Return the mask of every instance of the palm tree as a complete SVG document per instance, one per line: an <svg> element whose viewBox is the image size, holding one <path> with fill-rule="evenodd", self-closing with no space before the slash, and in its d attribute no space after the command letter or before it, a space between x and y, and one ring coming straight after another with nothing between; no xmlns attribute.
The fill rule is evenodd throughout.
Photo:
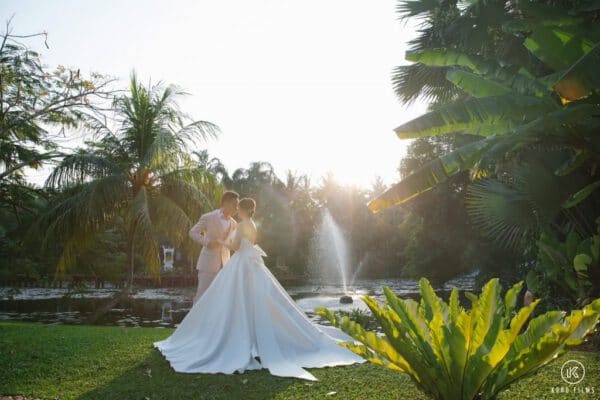
<svg viewBox="0 0 600 400"><path fill-rule="evenodd" d="M306 175L300 175L290 170L286 172L285 182L283 182L283 191L288 199L288 201L293 202L296 198L308 193L310 196L310 178Z"/></svg>
<svg viewBox="0 0 600 400"><path fill-rule="evenodd" d="M277 177L271 164L267 162L252 162L248 168L239 168L235 170L231 177L233 187L243 195L251 195L255 192L264 190L269 188L269 187L281 185L280 181Z"/></svg>
<svg viewBox="0 0 600 400"><path fill-rule="evenodd" d="M98 141L65 157L47 178L46 186L63 190L58 202L51 206L41 221L46 233L44 242L57 241L64 243L58 264L58 270L62 271L73 265L77 256L92 244L99 233L117 224L125 228L127 237L128 287L133 283L135 255L141 256L149 272L155 274L159 271L159 248L156 237L159 232L165 235L172 244L177 246L187 240L187 232L193 221L221 190L214 176L205 170L194 165L187 151L189 145L217 135L219 127L207 121L193 121L178 108L177 99L185 93L173 86L155 85L142 86L133 72L131 79L129 94L117 97L114 104L118 129L113 131L100 121L96 121Z"/></svg>
<svg viewBox="0 0 600 400"><path fill-rule="evenodd" d="M216 157L211 158L207 150L193 151L192 154L197 157L198 167L211 173L226 187L230 186L231 180L227 169L220 159Z"/></svg>

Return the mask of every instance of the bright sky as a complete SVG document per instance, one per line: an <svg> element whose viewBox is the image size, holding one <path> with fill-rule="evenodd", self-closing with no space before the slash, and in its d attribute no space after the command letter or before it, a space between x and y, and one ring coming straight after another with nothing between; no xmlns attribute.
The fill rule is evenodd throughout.
<svg viewBox="0 0 600 400"><path fill-rule="evenodd" d="M258 160L271 162L280 177L288 170L309 174L316 184L327 171L332 171L341 183L368 186L378 174L389 184L397 180L397 168L407 143L398 139L391 129L423 112L426 105L418 103L407 108L399 103L392 90L390 79L392 67L402 64L406 45L414 29L398 21L395 11L396 0L255 0L251 1L145 0L1 0L0 15L5 19L14 14L13 26L15 35L48 31L50 50L43 49L41 41L30 41L34 49L41 50L44 62L52 67L59 64L112 75L121 79L124 87L132 68L146 81L150 78L180 85L191 94L182 104L183 109L197 119L209 120L220 126L223 132L220 138L207 144L209 152L223 161L230 171ZM32 172L31 178L42 182L45 172Z"/></svg>

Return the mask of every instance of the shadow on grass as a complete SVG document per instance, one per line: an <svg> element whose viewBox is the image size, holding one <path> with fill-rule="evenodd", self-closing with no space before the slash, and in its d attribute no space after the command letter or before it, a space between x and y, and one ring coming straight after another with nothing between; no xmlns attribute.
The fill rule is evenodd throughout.
<svg viewBox="0 0 600 400"><path fill-rule="evenodd" d="M243 374L226 375L222 374L188 374L175 372L164 358L157 350L153 350L147 357L116 378L78 397L82 400L95 400L119 398L124 399L228 399L236 398L251 399L266 399L275 397L278 393L288 390L291 385L304 385L304 381L271 376L267 370L257 371L247 371Z"/></svg>
<svg viewBox="0 0 600 400"><path fill-rule="evenodd" d="M311 382L290 378L274 377L264 370L231 375L189 374L175 373L160 352L152 347L152 343L166 338L172 331L167 329L81 326L52 326L37 324L0 322L0 395L26 395L30 397L49 399L140 399L325 399L329 398L383 400L396 399L425 400L426 396L419 392L407 376L372 364L364 364L344 367L309 369L320 381ZM597 399L600 392L600 353L571 351L543 368L532 376L519 381L498 396L498 400L521 399ZM585 367L586 375L579 387L594 389L594 393L552 393L552 388L562 386L561 367L564 362L571 359L580 361ZM334 392L334 398L327 395Z"/></svg>

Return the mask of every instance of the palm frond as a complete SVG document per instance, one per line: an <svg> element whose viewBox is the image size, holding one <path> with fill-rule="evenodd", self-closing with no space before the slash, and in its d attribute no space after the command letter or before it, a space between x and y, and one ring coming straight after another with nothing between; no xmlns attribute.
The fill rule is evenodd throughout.
<svg viewBox="0 0 600 400"><path fill-rule="evenodd" d="M466 205L470 218L477 225L484 235L502 245L511 248L515 248L538 226L534 211L528 198L516 189L500 181L489 178L476 183L469 187Z"/></svg>
<svg viewBox="0 0 600 400"><path fill-rule="evenodd" d="M71 268L75 266L78 260L79 256L91 247L95 243L98 232L94 234L84 234L70 237L63 242L61 252L60 252L56 267L56 276L66 272Z"/></svg>
<svg viewBox="0 0 600 400"><path fill-rule="evenodd" d="M185 146L183 142L169 130L165 129L159 129L152 139L152 141L147 147L146 152L143 157L140 164L140 168L152 171L170 171L177 168L181 163L181 159L185 154Z"/></svg>
<svg viewBox="0 0 600 400"><path fill-rule="evenodd" d="M165 175L161 178L160 192L175 202L193 219L198 217L202 212L214 207L223 190L221 186L213 175L205 171L198 169L181 169Z"/></svg>
<svg viewBox="0 0 600 400"><path fill-rule="evenodd" d="M436 0L399 0L396 6L396 11L402 19L420 16L433 12L436 7L439 7L439 2Z"/></svg>
<svg viewBox="0 0 600 400"><path fill-rule="evenodd" d="M150 215L154 225L161 231L165 233L171 244L177 247L187 238L187 233L192 226L192 222L183 208L176 202L163 194L158 194L156 197L150 198L149 203Z"/></svg>
<svg viewBox="0 0 600 400"><path fill-rule="evenodd" d="M217 138L220 132L220 129L217 125L207 121L195 121L181 127L180 131L177 131L176 135L184 138L192 143L198 143L198 140L205 141L209 139Z"/></svg>
<svg viewBox="0 0 600 400"><path fill-rule="evenodd" d="M502 181L494 178L488 178L469 186L466 206L469 214L473 221L482 231L485 235L508 247L517 247L520 240L530 233L537 232L543 227L551 223L561 211L561 206L569 196L580 184L576 176L561 177L554 174L555 167L560 164L565 157L566 152L560 150L546 151L542 161L533 154L527 155L527 161L509 167L508 171L509 177Z"/></svg>
<svg viewBox="0 0 600 400"><path fill-rule="evenodd" d="M414 64L398 66L393 69L391 78L394 91L402 103L409 104L420 98L425 101L445 103L457 99L462 93L459 89L446 79L446 68L433 67L417 63Z"/></svg>
<svg viewBox="0 0 600 400"><path fill-rule="evenodd" d="M127 180L121 175L112 175L103 178L99 178L68 189L56 204L50 206L49 210L42 215L34 228L43 231L42 248L47 248L50 242L64 243L58 266L58 271L65 271L73 265L74 255L84 250L96 234L106 227L112 220L120 209L124 209L128 201L129 189Z"/></svg>
<svg viewBox="0 0 600 400"><path fill-rule="evenodd" d="M68 187L81 184L91 179L106 177L112 175L117 175L122 172L119 166L114 162L107 158L93 153L86 150L80 150L75 153L64 157L47 178L45 186L53 188Z"/></svg>

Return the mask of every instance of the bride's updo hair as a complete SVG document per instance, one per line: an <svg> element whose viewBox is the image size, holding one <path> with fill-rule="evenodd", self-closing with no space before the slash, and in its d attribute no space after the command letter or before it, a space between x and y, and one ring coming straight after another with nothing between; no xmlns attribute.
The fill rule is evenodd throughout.
<svg viewBox="0 0 600 400"><path fill-rule="evenodd" d="M253 217L255 212L256 207L256 203L254 199L250 198L244 198L239 201L239 208L244 210L247 214L249 217Z"/></svg>

